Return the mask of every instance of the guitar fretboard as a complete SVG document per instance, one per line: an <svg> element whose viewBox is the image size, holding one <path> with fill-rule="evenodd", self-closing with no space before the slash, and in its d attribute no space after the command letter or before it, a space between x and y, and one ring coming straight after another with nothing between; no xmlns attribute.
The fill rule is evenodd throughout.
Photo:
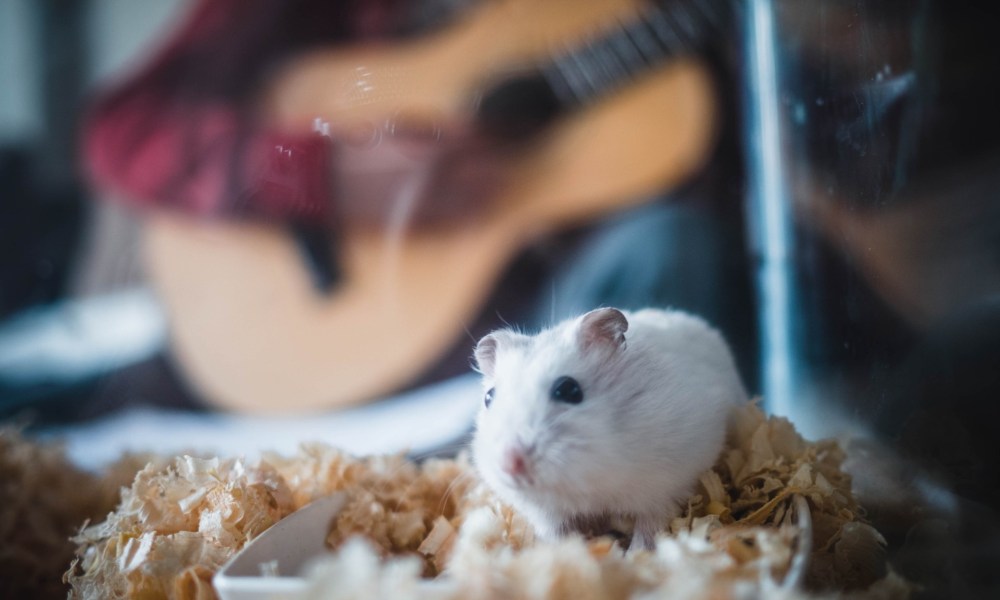
<svg viewBox="0 0 1000 600"><path fill-rule="evenodd" d="M700 0L680 0L664 5L652 4L638 17L629 22L620 24L604 35L589 40L556 56L540 71L563 107L586 105L619 88L672 57L696 51L707 35L719 26L719 5L723 3Z"/></svg>

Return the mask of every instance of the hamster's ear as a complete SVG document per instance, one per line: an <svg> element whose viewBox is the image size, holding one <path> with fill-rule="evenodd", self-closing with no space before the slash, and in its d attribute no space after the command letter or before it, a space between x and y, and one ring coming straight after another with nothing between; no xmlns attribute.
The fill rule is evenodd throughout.
<svg viewBox="0 0 1000 600"><path fill-rule="evenodd" d="M499 332L494 332L487 335L480 340L475 348L474 355L478 371L487 377L493 377L495 369L496 355L499 344Z"/></svg>
<svg viewBox="0 0 1000 600"><path fill-rule="evenodd" d="M479 341L474 352L477 370L487 377L493 378L495 370L497 353L502 349L509 349L521 347L525 347L530 339L528 336L508 329L501 329L488 334Z"/></svg>
<svg viewBox="0 0 1000 600"><path fill-rule="evenodd" d="M625 333L628 328L628 321L622 312L613 308L602 308L588 312L582 317L579 334L579 341L584 351L593 349L616 350L625 346Z"/></svg>

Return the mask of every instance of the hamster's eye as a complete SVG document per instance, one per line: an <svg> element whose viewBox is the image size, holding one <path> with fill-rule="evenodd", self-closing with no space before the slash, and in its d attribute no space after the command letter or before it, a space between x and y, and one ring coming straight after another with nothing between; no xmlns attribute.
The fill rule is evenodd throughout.
<svg viewBox="0 0 1000 600"><path fill-rule="evenodd" d="M553 400L563 402L570 404L579 404L583 399L583 392L578 382L573 378L566 376L562 376L555 380L550 392L550 396Z"/></svg>
<svg viewBox="0 0 1000 600"><path fill-rule="evenodd" d="M484 400L484 404L486 408L489 408L492 402L494 394L495 388L491 388L485 393Z"/></svg>

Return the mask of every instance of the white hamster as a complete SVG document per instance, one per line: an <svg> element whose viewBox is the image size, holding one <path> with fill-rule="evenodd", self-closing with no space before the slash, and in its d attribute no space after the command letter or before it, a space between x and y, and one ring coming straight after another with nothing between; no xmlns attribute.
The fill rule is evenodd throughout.
<svg viewBox="0 0 1000 600"><path fill-rule="evenodd" d="M615 523L633 522L632 546L653 548L655 538L689 496L700 474L713 465L722 449L731 408L748 399L728 347L721 335L699 318L680 311L649 309L631 312L602 307L531 336L508 330L494 331L480 340L475 350L476 364L483 376L484 400L478 415L472 449L474 463L485 483L529 520L540 537L547 540L572 531L601 532L616 529Z"/></svg>

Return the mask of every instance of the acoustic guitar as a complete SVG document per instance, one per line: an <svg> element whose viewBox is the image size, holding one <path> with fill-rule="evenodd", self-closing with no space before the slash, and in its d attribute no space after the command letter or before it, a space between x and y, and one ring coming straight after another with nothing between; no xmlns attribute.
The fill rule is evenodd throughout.
<svg viewBox="0 0 1000 600"><path fill-rule="evenodd" d="M432 35L389 44L318 51L290 64L267 93L269 112L279 127L308 128L317 115L340 129L402 113L465 121L475 119L476 103L517 73L536 73L558 105L558 115L517 154L502 193L477 215L451 227L416 226L396 231L345 221L336 235L342 280L330 295L319 294L312 285L292 238L281 227L243 223L201 222L163 215L152 218L146 231L148 267L170 318L172 351L192 385L209 401L227 409L261 412L317 411L367 401L407 386L464 336L466 326L480 311L503 268L519 251L548 233L628 207L688 178L706 162L714 137L717 107L710 75L693 50L709 17L699 7L678 2L659 9L633 0L502 0L478 5L458 21Z"/></svg>

